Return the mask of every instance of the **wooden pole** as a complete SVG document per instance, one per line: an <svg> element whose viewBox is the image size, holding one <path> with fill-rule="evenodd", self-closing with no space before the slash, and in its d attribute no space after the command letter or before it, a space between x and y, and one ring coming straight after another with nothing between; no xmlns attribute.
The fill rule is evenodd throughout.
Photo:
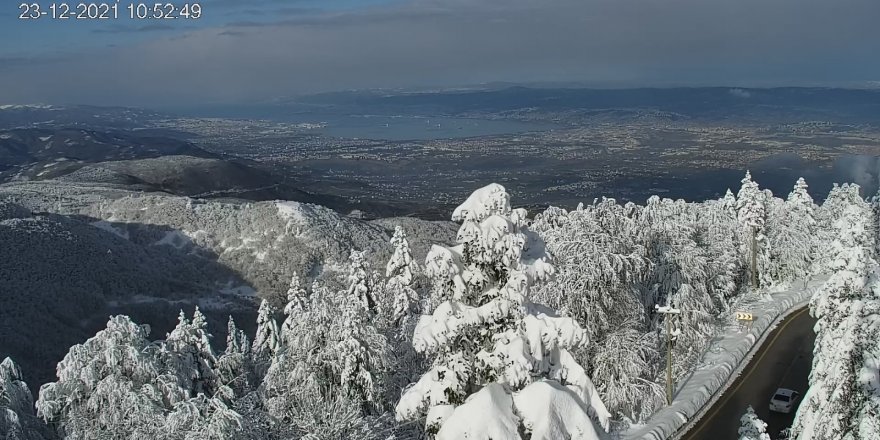
<svg viewBox="0 0 880 440"><path fill-rule="evenodd" d="M667 376L666 391L667 405L672 405L674 388L672 373L673 358L672 345L672 316L680 314L680 310L667 306L654 305L657 312L664 315L666 331L667 366L666 370Z"/></svg>
<svg viewBox="0 0 880 440"><path fill-rule="evenodd" d="M753 289L757 289L759 287L758 283L757 264L757 251L756 232L756 228L753 226L751 226L751 267L751 285Z"/></svg>
<svg viewBox="0 0 880 440"><path fill-rule="evenodd" d="M671 325L671 316L667 315L666 317L667 359L667 382L666 387L667 401L667 405L671 405L673 400L672 366L673 355L672 352Z"/></svg>

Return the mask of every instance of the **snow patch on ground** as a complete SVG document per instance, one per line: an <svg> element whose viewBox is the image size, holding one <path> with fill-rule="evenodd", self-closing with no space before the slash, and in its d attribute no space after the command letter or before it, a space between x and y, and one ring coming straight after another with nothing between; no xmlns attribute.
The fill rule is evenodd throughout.
<svg viewBox="0 0 880 440"><path fill-rule="evenodd" d="M229 281L227 285L220 289L220 293L227 295L232 295L252 297L256 297L257 293L251 286L245 285L233 285L233 281Z"/></svg>
<svg viewBox="0 0 880 440"><path fill-rule="evenodd" d="M786 317L807 305L814 291L823 284L827 276L823 276L809 282L806 288L802 281L795 282L792 289L749 300L736 305L731 310L731 315L724 328L708 348L696 369L683 383L677 383L673 403L657 412L644 425L633 425L627 431L620 433L620 438L626 440L657 440L673 438L684 433L706 413L740 374L770 332ZM732 315L734 311L752 312L754 319L751 329L742 331Z"/></svg>
<svg viewBox="0 0 880 440"><path fill-rule="evenodd" d="M171 246L179 250L183 248L193 244L192 241L188 235L181 231L175 230L166 233L163 238L154 243L154 245L166 245Z"/></svg>
<svg viewBox="0 0 880 440"><path fill-rule="evenodd" d="M31 109L54 109L55 107L51 105L31 104L4 104L0 106L0 110L10 110Z"/></svg>
<svg viewBox="0 0 880 440"><path fill-rule="evenodd" d="M308 223L304 211L301 204L297 202L277 202L276 206L281 217L287 219L300 223Z"/></svg>
<svg viewBox="0 0 880 440"><path fill-rule="evenodd" d="M113 224L107 221L102 220L89 223L95 227L104 230L127 240L130 238L127 230L114 226Z"/></svg>

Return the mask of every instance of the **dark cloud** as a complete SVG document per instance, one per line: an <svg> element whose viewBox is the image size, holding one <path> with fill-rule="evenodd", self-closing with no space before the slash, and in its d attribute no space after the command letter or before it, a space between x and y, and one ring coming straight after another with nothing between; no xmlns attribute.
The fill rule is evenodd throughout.
<svg viewBox="0 0 880 440"><path fill-rule="evenodd" d="M497 81L577 81L599 86L684 85L726 85L737 86L839 84L880 79L880 27L876 26L880 3L875 0L741 0L734 2L718 0L418 0L354 11L293 14L270 23L255 21L190 32L185 39L159 38L135 47L125 46L57 63L57 71L73 72L64 79L79 82L76 89L60 81L45 81L46 69L21 66L0 70L0 95L19 101L118 103L155 105L203 102L257 101L278 96L349 88L453 85ZM270 4L281 8L281 1L262 0L248 5ZM95 71L113 77L113 81L102 81Z"/></svg>

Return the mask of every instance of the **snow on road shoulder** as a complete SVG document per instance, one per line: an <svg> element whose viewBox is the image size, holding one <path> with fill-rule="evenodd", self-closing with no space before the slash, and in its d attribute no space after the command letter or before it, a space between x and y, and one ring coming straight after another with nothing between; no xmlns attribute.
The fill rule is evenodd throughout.
<svg viewBox="0 0 880 440"><path fill-rule="evenodd" d="M634 425L627 431L620 433L620 438L627 440L660 440L683 434L685 428L699 420L705 413L722 395L747 364L766 337L784 318L808 304L814 290L820 286L827 277L811 280L805 289L800 281L790 290L774 293L764 298L759 298L737 305L721 332L710 345L694 372L682 383L676 384L676 393L672 404L658 411L644 425ZM751 329L741 331L733 315L734 311L752 312L754 319Z"/></svg>

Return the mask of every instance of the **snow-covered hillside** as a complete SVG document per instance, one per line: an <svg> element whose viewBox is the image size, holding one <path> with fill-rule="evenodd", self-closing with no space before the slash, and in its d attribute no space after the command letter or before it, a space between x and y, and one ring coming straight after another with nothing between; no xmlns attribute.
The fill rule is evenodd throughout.
<svg viewBox="0 0 880 440"><path fill-rule="evenodd" d="M879 207L860 198L857 186L836 187L822 206L815 206L802 179L784 200L759 187L747 173L737 194L696 204L652 197L642 206L606 198L570 211L552 206L531 218L524 209L514 208L504 187L492 184L478 190L451 214L455 223L408 219L358 220L320 206L291 202L221 202L127 191L111 183L23 182L0 186L0 234L7 245L0 250L5 292L24 295L5 310L2 355L12 352L28 370L41 371L75 342L36 401L37 415L62 438L93 438L97 432L121 438L304 438L325 440L402 438L599 439L650 419L665 404L666 336L673 342L672 389L697 370L732 305L785 289L794 279L836 271L812 300L821 325L813 382L803 410L836 421L841 413L860 418L860 432L874 433L875 364L876 243ZM3 426L19 427L12 418L34 420L20 395ZM844 399L832 390L856 387L864 405L826 405ZM864 334L870 343L835 345L836 336ZM58 338L29 352L21 328L32 338ZM7 362L5 375L22 391L19 368ZM794 432L817 433L816 424L801 423ZM674 317L656 313L657 306L679 309ZM225 320L218 316L238 309L250 313ZM847 427L827 422L822 428L844 432Z"/></svg>

